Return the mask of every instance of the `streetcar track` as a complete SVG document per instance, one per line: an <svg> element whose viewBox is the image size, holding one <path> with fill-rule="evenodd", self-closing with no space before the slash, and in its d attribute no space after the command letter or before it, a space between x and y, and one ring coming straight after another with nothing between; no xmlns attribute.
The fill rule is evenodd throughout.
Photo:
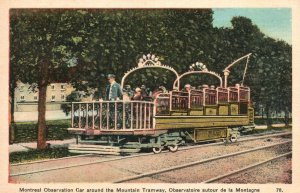
<svg viewBox="0 0 300 193"><path fill-rule="evenodd" d="M119 183L131 181L139 179L146 177L148 177L159 174L168 172L193 166L203 164L209 162L218 160L234 156L236 156L248 153L265 149L280 145L293 142L290 140L288 141L277 143L274 144L261 147L254 148L237 152L231 153L224 155L214 157L201 160L183 164L170 167L159 170L152 171L144 173L137 175L124 178L113 182L114 183Z"/></svg>
<svg viewBox="0 0 300 193"><path fill-rule="evenodd" d="M274 160L276 160L280 158L285 157L289 155L292 155L292 151L285 153L278 156L276 156L266 160L252 164L237 170L232 171L225 174L221 175L218 176L207 180L200 183L211 183L225 178L233 175L238 174L245 171L250 169L255 168L262 165Z"/></svg>
<svg viewBox="0 0 300 193"><path fill-rule="evenodd" d="M132 158L141 157L143 156L156 155L151 152L152 153L141 153L133 155L121 157L111 158L106 159L93 162L79 164L75 164L67 166L63 166L45 169L29 171L30 172L22 172L8 175L11 177L25 175L29 175L31 174L45 172L57 170L70 168L83 166L95 164L108 162L115 161ZM276 134L266 135L255 137L242 137L239 141L239 142L248 141L266 138L271 137L276 137L288 135L293 134L290 132L286 132L284 133ZM224 144L224 142L218 142L216 143L212 143L199 145L184 147L178 149L178 151L184 151L186 150L199 148L211 146L215 146ZM173 153L166 150L167 151L163 151L160 153ZM58 159L50 159L49 161L55 161ZM68 158L66 159L71 158L75 156L65 157ZM24 165L27 163L23 163L19 165ZM83 157L88 155L82 155L82 157ZM62 161L65 158L61 158ZM80 156L76 156L77 157L81 156L79 155ZM48 162L46 161L44 161L44 162ZM106 157L101 157L104 158Z"/></svg>

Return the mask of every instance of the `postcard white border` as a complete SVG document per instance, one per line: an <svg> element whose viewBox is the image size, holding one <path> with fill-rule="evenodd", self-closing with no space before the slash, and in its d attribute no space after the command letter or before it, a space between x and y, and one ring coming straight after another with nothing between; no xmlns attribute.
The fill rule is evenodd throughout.
<svg viewBox="0 0 300 193"><path fill-rule="evenodd" d="M191 188L196 187L220 187L227 188L231 187L256 188L260 188L262 193L276 193L275 187L282 188L287 193L299 193L300 176L300 145L299 141L300 137L299 120L300 112L300 99L299 95L300 87L300 77L298 73L300 73L300 20L300 1L296 0L205 0L200 1L196 0L174 0L170 1L160 0L136 0L132 1L126 0L105 1L95 0L0 0L0 35L1 39L0 48L0 84L1 88L0 101L0 134L1 138L0 143L0 192L19 192L19 187L32 188L44 187L57 188L72 188L87 187L91 188L108 187L147 187L151 188L164 187L178 187L176 188L189 187ZM8 112L8 96L9 42L9 8L292 8L292 37L293 59L293 150L293 184L246 184L242 185L238 184L151 184L123 184L93 183L89 184L85 183L63 183L37 184L33 183L23 184L14 184L8 183Z"/></svg>

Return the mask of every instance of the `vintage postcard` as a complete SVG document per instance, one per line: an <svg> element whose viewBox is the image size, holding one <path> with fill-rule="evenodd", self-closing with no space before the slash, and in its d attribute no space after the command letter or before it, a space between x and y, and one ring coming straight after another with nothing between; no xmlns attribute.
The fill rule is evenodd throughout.
<svg viewBox="0 0 300 193"><path fill-rule="evenodd" d="M297 193L299 185L299 154L297 110L300 104L298 100L299 42L300 3L296 1L222 1L190 2L138 1L99 2L79 1L1 1L1 36L3 40L1 47L1 83L3 90L0 98L3 103L1 122L1 179L0 192L138 192L142 193L163 192L180 192L191 193L198 192L257 193Z"/></svg>

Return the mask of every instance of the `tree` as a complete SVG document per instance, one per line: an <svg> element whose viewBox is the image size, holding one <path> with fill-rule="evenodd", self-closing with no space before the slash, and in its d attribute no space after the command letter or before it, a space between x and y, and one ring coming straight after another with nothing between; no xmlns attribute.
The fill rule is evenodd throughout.
<svg viewBox="0 0 300 193"><path fill-rule="evenodd" d="M65 80L69 80L68 73L69 61L74 58L74 50L78 41L80 41L77 37L80 32L77 32L77 27L83 23L80 11L60 10L53 10L49 9L45 10L40 9L36 10L32 9L12 9L10 12L10 48L11 52L10 59L10 71L12 76L10 77L11 89L12 92L15 88L15 81L19 80L25 83L33 84L36 83L39 91L38 112L38 134L37 149L46 149L46 143L45 130L46 124L45 120L46 100L46 94L47 86L52 82Z"/></svg>
<svg viewBox="0 0 300 193"><path fill-rule="evenodd" d="M276 40L265 35L259 29L250 19L243 17L234 17L232 20L232 28L221 28L217 30L221 39L214 42L220 49L221 56L228 65L233 59L248 53L252 53L249 65L247 76L245 80L245 84L251 87L251 97L255 104L255 108L259 109L259 106L264 106L268 121L269 126L271 123L270 115L277 110L278 112L283 111L287 114L291 111L291 80L292 71L291 64L291 46L285 42ZM244 68L241 62L240 66L232 69L229 82L233 84L239 81L243 72ZM218 61L218 56L215 57Z"/></svg>

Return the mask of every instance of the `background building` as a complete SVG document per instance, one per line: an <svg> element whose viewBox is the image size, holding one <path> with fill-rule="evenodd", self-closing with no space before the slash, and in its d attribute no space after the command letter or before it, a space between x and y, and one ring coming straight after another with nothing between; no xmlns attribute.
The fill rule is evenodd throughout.
<svg viewBox="0 0 300 193"><path fill-rule="evenodd" d="M35 85L31 85L20 82L18 82L17 87L15 91L15 121L37 121L38 101L38 97L39 93L37 88L34 89ZM47 88L46 111L46 117L48 120L55 119L63 119L70 118L62 112L61 108L61 104L66 103L66 98L71 92L75 90L70 84L66 83L51 83Z"/></svg>

